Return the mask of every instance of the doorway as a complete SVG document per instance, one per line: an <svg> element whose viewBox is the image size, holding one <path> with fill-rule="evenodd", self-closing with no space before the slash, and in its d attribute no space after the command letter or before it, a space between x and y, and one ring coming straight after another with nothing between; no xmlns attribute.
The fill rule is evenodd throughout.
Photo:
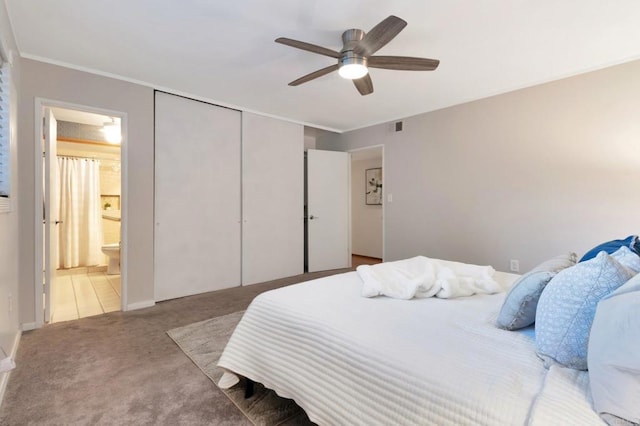
<svg viewBox="0 0 640 426"><path fill-rule="evenodd" d="M352 243L352 264L354 269L359 265L381 263L384 257L384 147L380 145L351 151L351 189L352 233L351 237Z"/></svg>
<svg viewBox="0 0 640 426"><path fill-rule="evenodd" d="M37 100L36 111L41 112L43 125L37 153L42 152L41 165L36 170L41 173L42 183L36 190L36 197L42 200L36 203L36 218L41 218L36 234L36 247L44 247L36 257L37 278L36 287L36 312L43 312L36 319L36 325L72 320L123 309L126 297L126 251L122 249L126 244L126 184L125 163L126 117L123 113L49 101Z"/></svg>

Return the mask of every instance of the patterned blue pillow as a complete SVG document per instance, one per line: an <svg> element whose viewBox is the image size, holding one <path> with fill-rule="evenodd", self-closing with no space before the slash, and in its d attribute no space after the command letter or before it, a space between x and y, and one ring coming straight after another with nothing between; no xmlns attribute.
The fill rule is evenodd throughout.
<svg viewBox="0 0 640 426"><path fill-rule="evenodd" d="M634 251L625 246L621 247L611 255L616 260L623 265L637 273L640 272L640 256Z"/></svg>
<svg viewBox="0 0 640 426"><path fill-rule="evenodd" d="M634 292L640 292L640 274L636 274L633 278L628 281L612 293L604 298L603 300L607 299L612 298L618 295L623 294Z"/></svg>
<svg viewBox="0 0 640 426"><path fill-rule="evenodd" d="M605 252L600 252L595 258L559 272L544 289L538 303L536 315L536 351L545 362L545 366L555 363L571 368L582 370L587 370L587 351L590 330L598 302L633 277L635 273L621 264Z"/></svg>

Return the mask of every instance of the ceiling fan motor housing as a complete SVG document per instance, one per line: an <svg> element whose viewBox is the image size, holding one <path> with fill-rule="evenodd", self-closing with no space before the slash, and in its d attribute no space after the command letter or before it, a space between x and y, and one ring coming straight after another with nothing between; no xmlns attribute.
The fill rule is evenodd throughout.
<svg viewBox="0 0 640 426"><path fill-rule="evenodd" d="M361 55L356 54L351 51L347 51L342 53L338 63L340 67L347 65L351 65L355 64L360 65L367 66L367 58Z"/></svg>

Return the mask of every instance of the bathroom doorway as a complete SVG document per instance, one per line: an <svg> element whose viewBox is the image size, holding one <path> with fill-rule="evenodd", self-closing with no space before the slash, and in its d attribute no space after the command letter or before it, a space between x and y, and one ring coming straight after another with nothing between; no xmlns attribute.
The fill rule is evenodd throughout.
<svg viewBox="0 0 640 426"><path fill-rule="evenodd" d="M124 290L122 249L124 197L125 180L122 171L122 115L112 112L65 105L47 103L41 106L45 125L43 130L42 189L42 214L37 216L43 218L41 237L42 254L39 258L42 272L42 297L36 293L36 302L41 301L44 323L53 323L72 320L122 309Z"/></svg>

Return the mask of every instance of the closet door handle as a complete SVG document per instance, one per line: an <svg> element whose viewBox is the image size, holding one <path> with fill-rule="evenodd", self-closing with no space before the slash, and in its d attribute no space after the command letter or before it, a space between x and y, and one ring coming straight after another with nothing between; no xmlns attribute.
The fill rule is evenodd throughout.
<svg viewBox="0 0 640 426"><path fill-rule="evenodd" d="M63 221L58 221L58 220L53 223L56 225L63 223Z"/></svg>
<svg viewBox="0 0 640 426"><path fill-rule="evenodd" d="M309 218L310 220L319 219L319 217L312 215L311 214Z"/></svg>

